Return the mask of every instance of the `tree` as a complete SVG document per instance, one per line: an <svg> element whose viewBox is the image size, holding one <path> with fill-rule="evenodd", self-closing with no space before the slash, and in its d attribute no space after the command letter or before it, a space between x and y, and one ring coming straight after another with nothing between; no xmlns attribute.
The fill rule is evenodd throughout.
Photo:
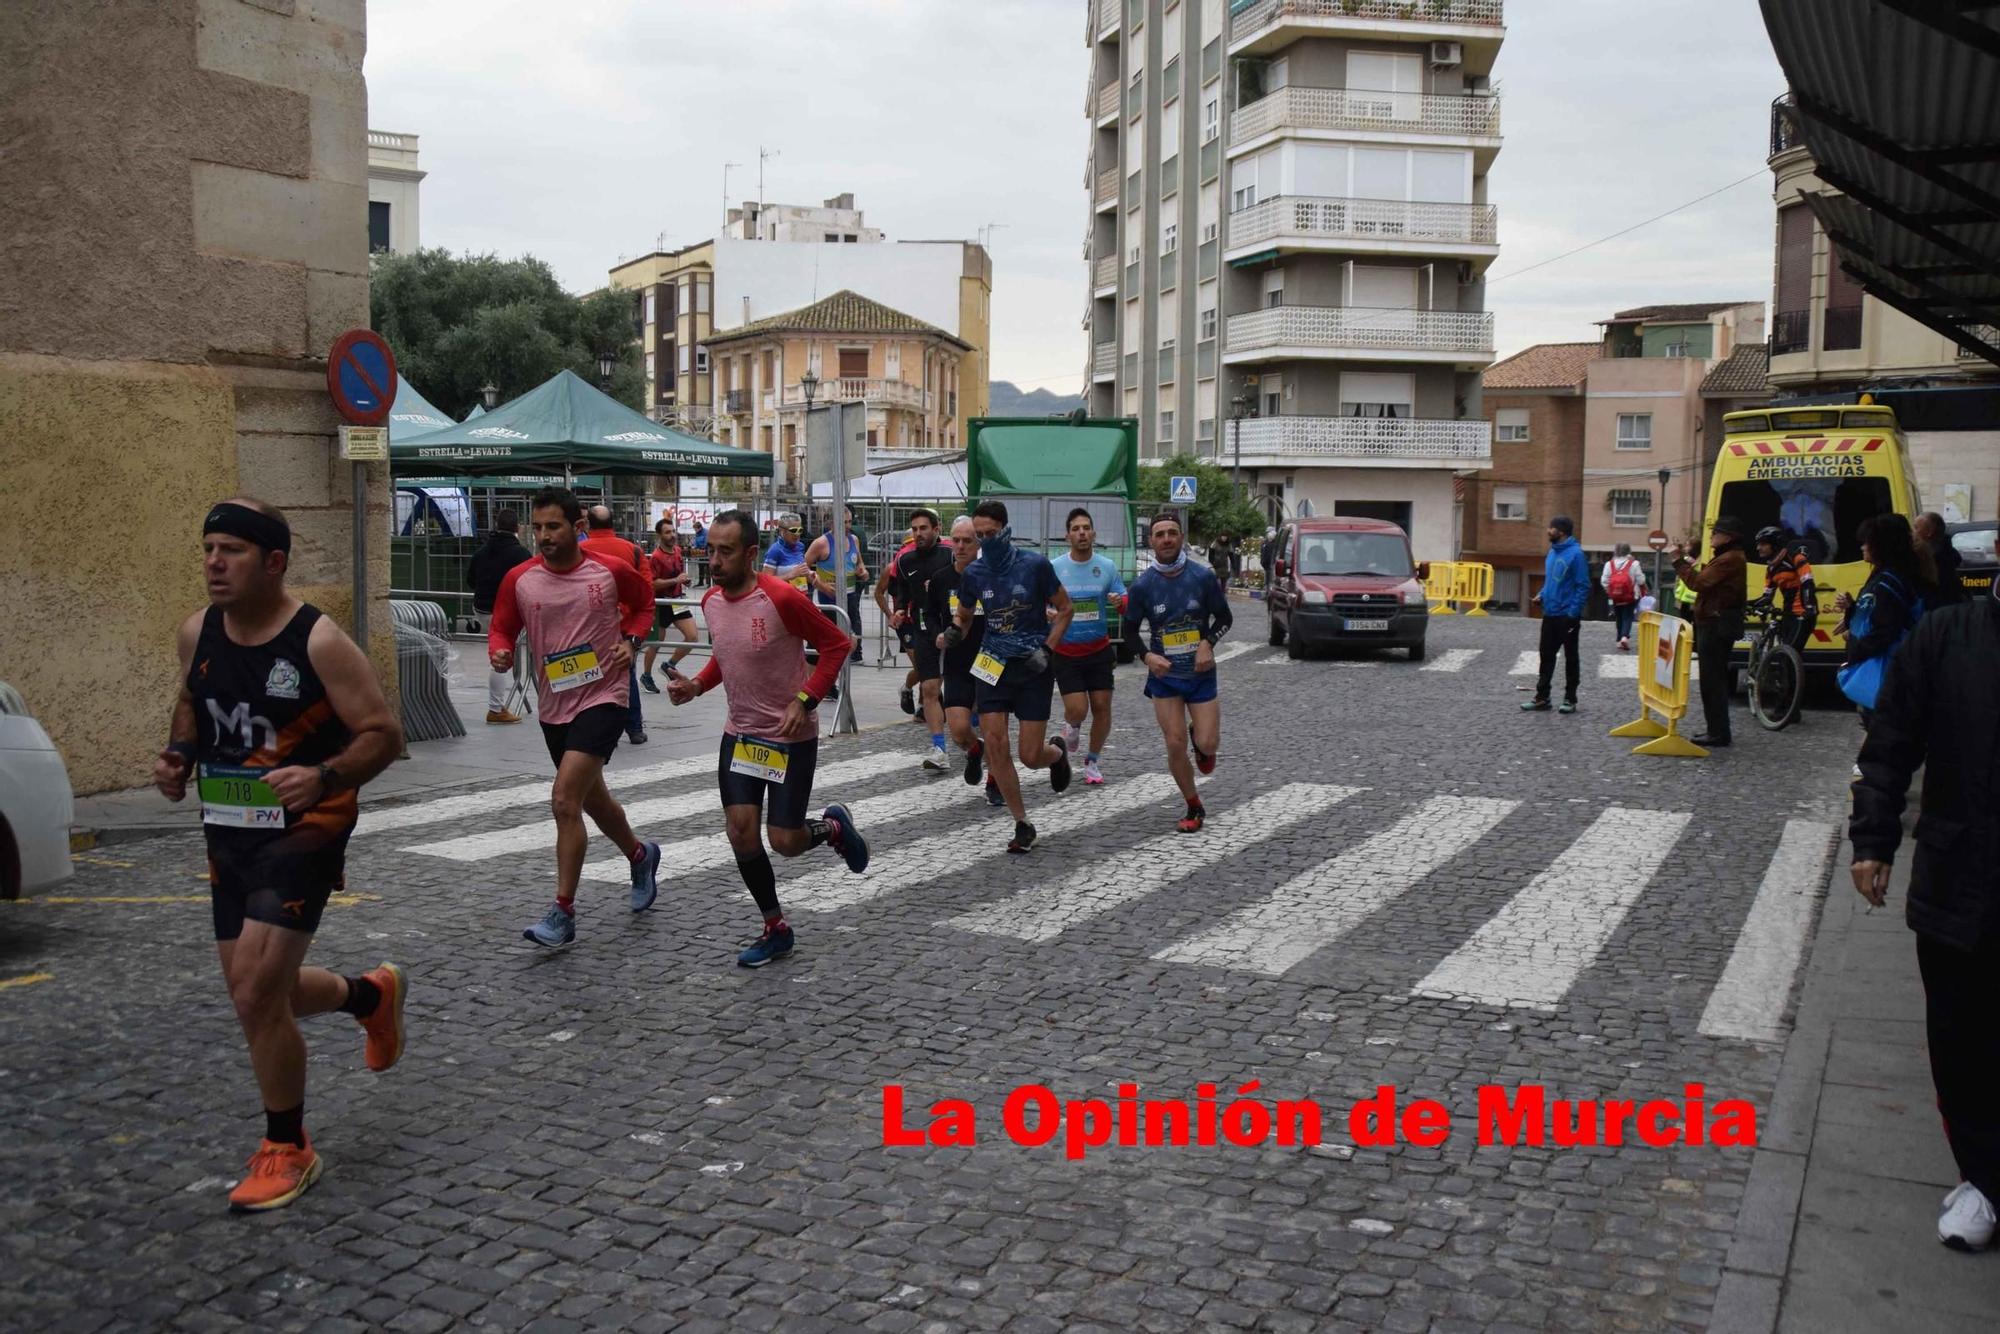
<svg viewBox="0 0 2000 1334"><path fill-rule="evenodd" d="M1186 452L1140 469L1139 501L1165 507L1169 502L1170 479L1175 476L1192 476L1196 479L1197 503L1188 509L1187 533L1190 542L1205 543L1218 533L1227 532L1239 541L1249 534L1261 535L1269 523L1262 509L1240 497L1232 484L1229 470Z"/></svg>
<svg viewBox="0 0 2000 1334"><path fill-rule="evenodd" d="M442 249L421 249L408 255L376 255L371 264L371 326L389 341L404 377L426 398L458 417L480 400L479 389L490 381L504 402L538 386L562 369L569 369L596 386L600 352L610 352L617 360L609 392L635 410L644 407L644 376L640 365L633 294L607 289L580 299L565 293L546 263L532 257L504 261L493 255L454 255Z"/></svg>

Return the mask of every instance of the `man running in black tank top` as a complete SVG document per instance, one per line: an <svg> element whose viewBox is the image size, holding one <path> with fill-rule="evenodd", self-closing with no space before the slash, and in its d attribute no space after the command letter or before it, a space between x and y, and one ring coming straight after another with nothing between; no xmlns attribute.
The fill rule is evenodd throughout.
<svg viewBox="0 0 2000 1334"><path fill-rule="evenodd" d="M303 1126L306 1051L295 1018L339 1010L354 1016L364 1028L366 1065L384 1071L401 1056L406 985L402 970L390 962L353 978L301 965L329 896L343 881L345 845L357 819L356 789L385 769L402 748L402 732L364 655L335 623L285 591L291 533L280 511L261 502L241 498L216 504L203 523L203 567L211 606L184 621L177 640L184 681L173 709L170 740L155 760L154 785L172 801L183 800L192 782L198 794L209 854L213 920L222 969L248 1044L266 1115L265 1136L229 1202L237 1210L267 1210L290 1204L317 1179L322 1167Z"/></svg>

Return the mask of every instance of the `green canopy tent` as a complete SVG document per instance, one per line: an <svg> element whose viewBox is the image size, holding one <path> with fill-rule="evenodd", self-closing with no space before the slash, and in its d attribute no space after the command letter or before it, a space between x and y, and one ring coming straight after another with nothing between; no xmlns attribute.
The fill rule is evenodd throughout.
<svg viewBox="0 0 2000 1334"><path fill-rule="evenodd" d="M453 419L429 402L399 372L397 376L397 391L387 422L392 449L405 441L454 425Z"/></svg>
<svg viewBox="0 0 2000 1334"><path fill-rule="evenodd" d="M594 388L566 369L534 390L478 418L401 442L391 441L391 471L398 477L473 474L530 474L559 469L623 475L771 476L773 459L767 454L723 446L659 425Z"/></svg>

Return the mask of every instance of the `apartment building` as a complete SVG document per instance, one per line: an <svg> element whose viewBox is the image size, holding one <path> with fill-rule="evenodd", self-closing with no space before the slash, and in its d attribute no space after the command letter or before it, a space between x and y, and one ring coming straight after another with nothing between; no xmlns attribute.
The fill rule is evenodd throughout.
<svg viewBox="0 0 2000 1334"><path fill-rule="evenodd" d="M804 380L808 372L817 379L816 403L863 401L867 406L867 447L950 450L964 441L958 425L963 365L970 345L945 330L848 290L818 302L710 335L704 342L718 396L717 437L724 443L774 454L781 484L801 489L806 481L801 444L806 397Z"/></svg>
<svg viewBox="0 0 2000 1334"><path fill-rule="evenodd" d="M1495 211L1486 201L1487 175L1500 148L1499 99L1490 75L1504 35L1500 0L1090 0L1086 40L1090 48L1087 258L1092 412L1139 418L1143 456L1156 459L1185 448L1241 465L1253 492L1288 509L1389 518L1407 527L1423 555L1449 556L1453 547L1453 476L1491 461L1491 429L1479 412L1479 371L1492 361L1493 319L1484 309L1483 275L1498 253Z"/></svg>
<svg viewBox="0 0 2000 1334"><path fill-rule="evenodd" d="M369 253L407 254L419 248L420 184L427 173L420 169L418 135L369 129L367 133L368 234Z"/></svg>
<svg viewBox="0 0 2000 1334"><path fill-rule="evenodd" d="M741 240L840 243L877 243L886 239L883 231L866 227L863 212L856 207L853 193L844 193L813 206L745 202L741 207L729 209L724 235Z"/></svg>
<svg viewBox="0 0 2000 1334"><path fill-rule="evenodd" d="M714 399L707 352L701 345L712 330L715 242L706 241L671 251L657 251L622 264L610 270L609 286L632 291L637 305L635 321L643 351L648 412L656 420L700 436L710 436L715 424Z"/></svg>
<svg viewBox="0 0 2000 1334"><path fill-rule="evenodd" d="M1495 568L1494 603L1522 608L1540 587L1549 519L1561 513L1576 518L1582 510L1586 393L1590 365L1603 352L1600 341L1534 345L1490 367L1482 377L1482 407L1493 428L1492 465L1467 481L1461 533L1462 559L1490 564Z"/></svg>

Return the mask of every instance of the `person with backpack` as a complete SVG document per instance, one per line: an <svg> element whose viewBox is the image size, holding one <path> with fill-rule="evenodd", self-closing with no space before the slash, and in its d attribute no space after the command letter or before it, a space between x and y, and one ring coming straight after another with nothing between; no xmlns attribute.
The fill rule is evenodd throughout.
<svg viewBox="0 0 2000 1334"><path fill-rule="evenodd" d="M1632 631L1640 598L1647 592L1645 574L1639 562L1632 554L1629 543L1620 542L1616 546L1614 556L1605 562L1600 575L1600 582L1607 595L1614 616L1618 646L1621 651L1629 651Z"/></svg>
<svg viewBox="0 0 2000 1334"><path fill-rule="evenodd" d="M1835 602L1844 619L1834 632L1847 638L1845 661L1838 674L1841 691L1858 706L1864 731L1872 724L1874 707L1890 657L1922 615L1927 599L1935 598L1935 576L1928 551L1916 544L1908 518L1887 512L1864 520L1856 533L1871 571L1857 598L1841 593Z"/></svg>

